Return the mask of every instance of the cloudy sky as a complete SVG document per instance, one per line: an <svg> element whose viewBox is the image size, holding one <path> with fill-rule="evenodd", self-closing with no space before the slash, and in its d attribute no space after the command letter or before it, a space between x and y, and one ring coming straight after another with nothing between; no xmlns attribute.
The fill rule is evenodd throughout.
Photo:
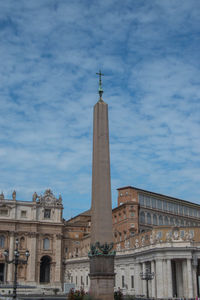
<svg viewBox="0 0 200 300"><path fill-rule="evenodd" d="M98 78L95 74L100 68L105 75L103 79L104 99L109 105L109 116L113 207L117 199L116 188L129 185L195 202L200 203L200 19L200 0L93 0L17 0L0 1L0 172L0 191L4 192L6 198L11 198L12 191L16 188L18 200L31 200L34 190L40 195L47 188L51 188L56 196L62 195L64 203L64 217L69 218L89 208L91 199L92 127L92 119L93 107L98 99Z"/></svg>

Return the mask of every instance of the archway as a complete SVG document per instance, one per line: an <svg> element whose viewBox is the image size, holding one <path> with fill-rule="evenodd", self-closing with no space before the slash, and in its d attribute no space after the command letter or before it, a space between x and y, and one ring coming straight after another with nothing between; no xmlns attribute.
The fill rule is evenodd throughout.
<svg viewBox="0 0 200 300"><path fill-rule="evenodd" d="M40 283L49 283L50 281L50 270L51 258L48 256L44 256L41 258L40 265Z"/></svg>

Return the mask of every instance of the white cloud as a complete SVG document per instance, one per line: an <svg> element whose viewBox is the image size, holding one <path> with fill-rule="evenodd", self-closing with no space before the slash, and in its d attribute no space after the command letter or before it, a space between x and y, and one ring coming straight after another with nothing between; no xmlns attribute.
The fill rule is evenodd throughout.
<svg viewBox="0 0 200 300"><path fill-rule="evenodd" d="M0 187L9 197L14 187L21 199L30 199L35 190L40 193L49 186L58 194L62 193L66 209L65 216L70 216L69 212L72 198L75 211L90 208L92 144L92 107L98 99L96 70L102 69L106 76L103 78L104 98L109 105L113 196L113 202L116 203L115 188L125 185L131 185L195 201L199 200L198 190L200 162L199 157L200 148L199 135L200 130L199 113L200 109L199 94L199 32L198 3L194 1L125 1L83 1L17 1L9 0L0 4L0 55L1 59L0 82L0 107L1 111L0 126L0 162L1 168Z"/></svg>

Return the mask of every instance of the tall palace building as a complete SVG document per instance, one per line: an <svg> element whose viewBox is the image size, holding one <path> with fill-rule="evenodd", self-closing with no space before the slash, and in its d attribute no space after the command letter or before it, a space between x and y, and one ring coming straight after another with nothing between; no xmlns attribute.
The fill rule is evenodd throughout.
<svg viewBox="0 0 200 300"><path fill-rule="evenodd" d="M154 274L153 278L149 283L149 296L157 298L188 297L193 298L200 295L200 205L179 199L129 186L118 189L118 206L112 210L114 243L116 251L115 264L115 289L121 288L124 294L147 295L146 282L141 279L140 273L148 271ZM16 192L14 191L11 199L5 199L3 193L0 196L0 294L11 292L14 278L14 265L5 263L4 251L9 249L9 259L13 259L16 237L19 241L19 249L22 258L27 248L30 252L30 256L27 265L21 263L18 267L18 283L22 286L21 293L51 293L56 287L61 293L67 286L83 287L85 291L89 289L89 262L88 253L90 249L90 235L91 215L89 210L69 220L64 220L62 216L63 207L61 195L57 199L50 190L46 190L43 195L39 196L34 192L32 201L21 201L16 199Z"/></svg>

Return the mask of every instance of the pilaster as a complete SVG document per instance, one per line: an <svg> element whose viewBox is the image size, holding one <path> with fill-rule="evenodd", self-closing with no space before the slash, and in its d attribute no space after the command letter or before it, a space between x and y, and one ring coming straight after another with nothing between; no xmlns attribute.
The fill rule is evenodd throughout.
<svg viewBox="0 0 200 300"><path fill-rule="evenodd" d="M28 247L27 247L30 252L30 255L27 266L27 282L31 283L29 284L36 283L36 267L37 263L36 262L37 244L37 234L34 232L30 232L28 235Z"/></svg>
<svg viewBox="0 0 200 300"><path fill-rule="evenodd" d="M11 260L15 257L13 256L14 254L14 249L15 241L15 237L14 233L11 233L10 237L9 250L9 260ZM7 265L7 279L9 283L13 281L13 279L14 265L11 263Z"/></svg>

